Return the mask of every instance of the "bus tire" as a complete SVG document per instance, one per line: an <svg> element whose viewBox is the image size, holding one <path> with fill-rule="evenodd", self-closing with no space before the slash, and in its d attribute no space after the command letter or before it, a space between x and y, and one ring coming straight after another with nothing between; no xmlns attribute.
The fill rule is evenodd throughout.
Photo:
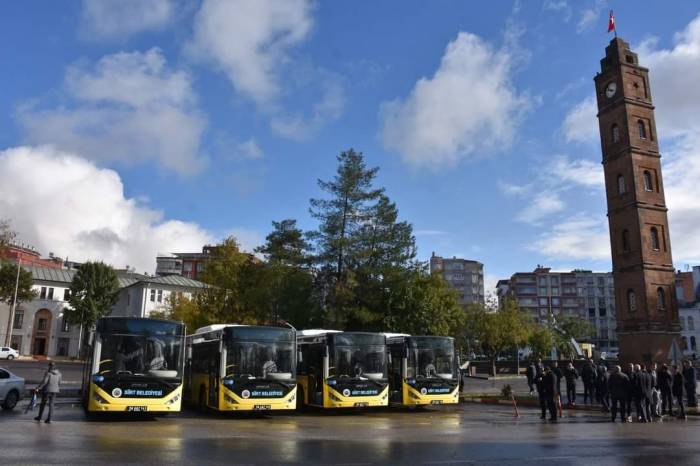
<svg viewBox="0 0 700 466"><path fill-rule="evenodd" d="M201 413L206 414L208 410L207 404L206 391L204 386L200 386L199 397L199 403L198 407Z"/></svg>

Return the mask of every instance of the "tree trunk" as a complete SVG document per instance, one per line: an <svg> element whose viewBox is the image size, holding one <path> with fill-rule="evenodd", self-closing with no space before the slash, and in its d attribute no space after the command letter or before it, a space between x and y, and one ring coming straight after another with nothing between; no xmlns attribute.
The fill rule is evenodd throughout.
<svg viewBox="0 0 700 466"><path fill-rule="evenodd" d="M492 371L491 375L495 377L497 375L496 368L496 357L493 357L491 360Z"/></svg>

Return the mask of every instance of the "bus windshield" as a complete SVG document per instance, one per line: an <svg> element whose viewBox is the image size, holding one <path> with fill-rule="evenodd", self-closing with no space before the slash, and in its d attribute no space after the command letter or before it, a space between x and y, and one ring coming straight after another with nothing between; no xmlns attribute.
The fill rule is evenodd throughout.
<svg viewBox="0 0 700 466"><path fill-rule="evenodd" d="M229 341L227 345L227 361L226 376L273 380L291 380L296 369L294 365L294 343L290 341L250 341L240 340L238 341Z"/></svg>
<svg viewBox="0 0 700 466"><path fill-rule="evenodd" d="M454 346L454 342L451 338L431 337L414 337L409 340L408 349L409 356L407 377L446 379L456 379L456 363Z"/></svg>
<svg viewBox="0 0 700 466"><path fill-rule="evenodd" d="M342 333L333 335L332 351L329 372L329 377L370 379L374 380L386 378L387 367L386 356L386 347L384 343L384 337L380 335Z"/></svg>
<svg viewBox="0 0 700 466"><path fill-rule="evenodd" d="M120 375L147 376L159 378L175 378L181 376L182 363L182 336L160 335L107 334L99 336L101 344L99 373L105 375Z"/></svg>

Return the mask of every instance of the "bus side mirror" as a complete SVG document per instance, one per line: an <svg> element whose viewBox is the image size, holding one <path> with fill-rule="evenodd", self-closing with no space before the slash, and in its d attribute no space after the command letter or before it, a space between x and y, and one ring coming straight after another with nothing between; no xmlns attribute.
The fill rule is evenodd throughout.
<svg viewBox="0 0 700 466"><path fill-rule="evenodd" d="M299 362L303 362L303 358L302 353L301 351L298 351L297 361Z"/></svg>
<svg viewBox="0 0 700 466"><path fill-rule="evenodd" d="M187 346L186 349L186 360L191 360L192 358L192 348L191 346Z"/></svg>
<svg viewBox="0 0 700 466"><path fill-rule="evenodd" d="M387 360L388 364L392 364L392 358L391 353L387 353Z"/></svg>
<svg viewBox="0 0 700 466"><path fill-rule="evenodd" d="M90 331L88 335L88 346L93 346L94 342L94 332L92 331Z"/></svg>

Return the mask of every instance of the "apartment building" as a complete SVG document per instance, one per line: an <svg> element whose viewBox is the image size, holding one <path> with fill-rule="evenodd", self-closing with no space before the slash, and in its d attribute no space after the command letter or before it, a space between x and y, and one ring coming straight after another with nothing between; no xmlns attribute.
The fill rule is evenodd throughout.
<svg viewBox="0 0 700 466"><path fill-rule="evenodd" d="M430 268L431 274L441 274L451 288L458 292L460 304L465 305L473 303L479 303L483 304L485 300L483 264L477 261L458 258L445 258L438 256L433 252L430 261Z"/></svg>

